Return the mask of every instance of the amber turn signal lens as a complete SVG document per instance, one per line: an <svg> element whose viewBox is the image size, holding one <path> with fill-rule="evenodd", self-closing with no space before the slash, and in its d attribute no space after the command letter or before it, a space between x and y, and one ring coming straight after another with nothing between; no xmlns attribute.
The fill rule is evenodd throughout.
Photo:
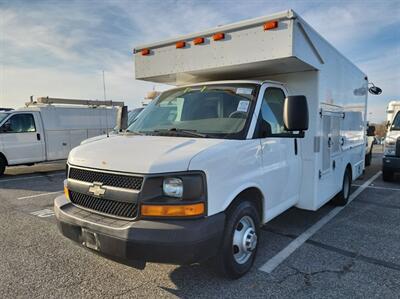
<svg viewBox="0 0 400 299"><path fill-rule="evenodd" d="M214 41L223 40L225 38L225 34L223 33L217 33L213 35L213 39Z"/></svg>
<svg viewBox="0 0 400 299"><path fill-rule="evenodd" d="M184 205L141 205L141 216L166 217L183 217L198 216L204 214L205 208L203 203L196 203L198 204Z"/></svg>
<svg viewBox="0 0 400 299"><path fill-rule="evenodd" d="M145 56L150 54L150 49L142 49L141 52L142 56Z"/></svg>
<svg viewBox="0 0 400 299"><path fill-rule="evenodd" d="M264 24L264 30L269 30L274 29L278 27L278 22L276 21L271 21Z"/></svg>
<svg viewBox="0 0 400 299"><path fill-rule="evenodd" d="M180 48L184 48L186 45L185 41L180 41L176 43L176 47L177 49Z"/></svg>
<svg viewBox="0 0 400 299"><path fill-rule="evenodd" d="M69 194L69 190L68 190L67 186L64 186L64 193L67 199L70 200Z"/></svg>
<svg viewBox="0 0 400 299"><path fill-rule="evenodd" d="M204 42L204 38L202 37L197 37L199 38L195 38L193 41L194 45L196 45L203 44Z"/></svg>

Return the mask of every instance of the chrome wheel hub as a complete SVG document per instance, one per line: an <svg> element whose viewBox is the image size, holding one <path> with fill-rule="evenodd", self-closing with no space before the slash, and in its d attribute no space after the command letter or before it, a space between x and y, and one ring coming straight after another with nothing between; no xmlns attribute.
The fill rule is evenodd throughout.
<svg viewBox="0 0 400 299"><path fill-rule="evenodd" d="M237 224L234 232L233 241L233 251L234 257L236 262L240 264L244 264L251 256L257 245L257 237L255 225L253 220L248 216L243 216Z"/></svg>

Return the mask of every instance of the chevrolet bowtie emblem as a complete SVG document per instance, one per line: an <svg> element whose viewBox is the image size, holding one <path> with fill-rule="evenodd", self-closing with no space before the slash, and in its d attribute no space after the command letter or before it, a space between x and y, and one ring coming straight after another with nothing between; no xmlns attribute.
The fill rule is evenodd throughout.
<svg viewBox="0 0 400 299"><path fill-rule="evenodd" d="M94 196L99 197L103 196L107 190L102 187L102 183L97 182L93 182L93 184L89 189L88 191L94 195Z"/></svg>

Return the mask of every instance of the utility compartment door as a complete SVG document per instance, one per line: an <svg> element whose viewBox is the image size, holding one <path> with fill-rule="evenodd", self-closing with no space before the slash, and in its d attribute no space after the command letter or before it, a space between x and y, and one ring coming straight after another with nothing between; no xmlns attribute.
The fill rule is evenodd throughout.
<svg viewBox="0 0 400 299"><path fill-rule="evenodd" d="M323 176L334 170L336 166L335 159L339 156L342 151L342 146L344 141L341 135L341 130L344 114L344 113L339 111L335 111L321 110L322 122L322 152L321 175Z"/></svg>
<svg viewBox="0 0 400 299"><path fill-rule="evenodd" d="M321 110L322 134L321 143L322 141L322 151L319 174L319 184L320 196L317 197L322 203L336 194L341 186L343 174L341 172L343 160L342 156L343 156L342 146L344 141L343 136L341 136L341 130L343 123L344 112L336 110Z"/></svg>

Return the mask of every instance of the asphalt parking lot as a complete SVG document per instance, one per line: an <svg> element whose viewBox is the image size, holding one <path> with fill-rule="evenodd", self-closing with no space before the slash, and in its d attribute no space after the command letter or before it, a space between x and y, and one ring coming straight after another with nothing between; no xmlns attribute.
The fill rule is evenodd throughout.
<svg viewBox="0 0 400 299"><path fill-rule="evenodd" d="M52 210L53 199L61 192L64 175L64 163L59 163L39 166L10 168L0 180L0 297L58 297L62 298L83 297L205 297L209 298L258 297L303 298L340 297L373 297L398 298L400 291L400 178L395 182L383 182L379 172L381 167L381 152L375 151L373 161L362 178L353 183L353 201L343 209L337 211L332 205L326 205L316 212L291 209L263 227L257 259L252 271L244 277L233 282L216 276L210 268L203 265L181 266L148 263L144 270L139 270L105 259L61 236L58 232ZM286 257L288 250L294 252Z"/></svg>

